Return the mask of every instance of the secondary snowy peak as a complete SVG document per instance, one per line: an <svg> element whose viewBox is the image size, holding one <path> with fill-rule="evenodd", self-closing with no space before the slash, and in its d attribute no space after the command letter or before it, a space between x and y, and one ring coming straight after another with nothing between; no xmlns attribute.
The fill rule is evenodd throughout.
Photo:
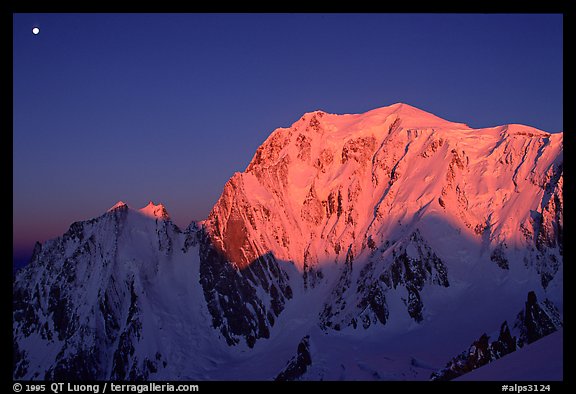
<svg viewBox="0 0 576 394"><path fill-rule="evenodd" d="M190 346L172 343L179 334L190 338L200 336L190 318L197 315L199 291L193 285L193 268L198 266L198 254L192 253L194 246L189 246L190 256L184 253L184 235L169 221L152 221L118 203L116 208L96 218L73 224L65 234L38 247L30 264L19 273L14 283L14 335L15 357L14 376L18 379L89 380L108 378L120 380L143 380L152 372L167 366L166 349ZM177 332L162 336L177 326ZM33 294L42 294L42 300ZM175 318L181 323L173 324Z"/></svg>
<svg viewBox="0 0 576 394"><path fill-rule="evenodd" d="M136 211L142 215L149 218L156 219L169 220L170 217L164 205L162 204L155 205L151 200L148 205ZM107 212L113 212L117 210L126 210L131 209L127 204L122 201L118 201L115 205L110 208Z"/></svg>
<svg viewBox="0 0 576 394"><path fill-rule="evenodd" d="M140 209L139 212L147 217L159 219L168 220L170 219L169 215L165 207L161 204L156 205L151 200L146 207Z"/></svg>
<svg viewBox="0 0 576 394"><path fill-rule="evenodd" d="M116 204L109 209L108 208L108 212L110 212L119 209L125 209L128 207L127 204L122 201L118 201Z"/></svg>

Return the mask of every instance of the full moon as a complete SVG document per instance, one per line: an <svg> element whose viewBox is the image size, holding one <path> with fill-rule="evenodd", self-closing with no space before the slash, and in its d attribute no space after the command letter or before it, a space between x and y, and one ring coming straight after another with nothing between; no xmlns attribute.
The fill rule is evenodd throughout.
<svg viewBox="0 0 576 394"><path fill-rule="evenodd" d="M32 32L34 35L38 35L40 31L41 30L37 27L33 27Z"/></svg>

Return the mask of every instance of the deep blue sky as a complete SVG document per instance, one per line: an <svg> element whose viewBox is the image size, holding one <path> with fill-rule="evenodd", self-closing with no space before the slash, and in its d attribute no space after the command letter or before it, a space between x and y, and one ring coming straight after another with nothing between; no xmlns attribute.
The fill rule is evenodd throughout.
<svg viewBox="0 0 576 394"><path fill-rule="evenodd" d="M334 113L357 113L403 101L444 118L480 127L519 122L551 132L562 131L563 20L561 15L309 14L14 14L14 147L14 259L28 255L35 240L41 241L61 235L72 222L98 216L120 199L138 209L151 200L164 203L177 224L184 228L192 219L204 219L233 172L244 170L257 148L275 128L289 126L304 113L318 109ZM42 30L36 37L30 32L36 24Z"/></svg>

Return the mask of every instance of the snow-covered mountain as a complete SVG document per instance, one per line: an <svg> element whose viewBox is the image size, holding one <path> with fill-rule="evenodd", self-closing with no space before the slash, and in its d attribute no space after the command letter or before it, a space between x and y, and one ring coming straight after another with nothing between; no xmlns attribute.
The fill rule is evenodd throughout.
<svg viewBox="0 0 576 394"><path fill-rule="evenodd" d="M30 264L17 274L14 285L14 377L26 379L98 378L141 379L428 379L483 334L517 318L530 292L555 313L555 330L562 323L563 134L550 134L527 126L509 125L475 130L464 124L447 121L405 104L397 104L357 115L335 115L318 111L306 114L290 127L275 130L259 148L245 172L233 174L207 219L182 231L172 223L164 206L151 204L138 211L119 203L99 218L73 224L64 236L37 246Z"/></svg>

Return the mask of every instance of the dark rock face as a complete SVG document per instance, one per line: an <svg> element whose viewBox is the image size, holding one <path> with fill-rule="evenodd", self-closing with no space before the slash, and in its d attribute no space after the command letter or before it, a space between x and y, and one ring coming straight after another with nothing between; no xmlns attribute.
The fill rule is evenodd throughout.
<svg viewBox="0 0 576 394"><path fill-rule="evenodd" d="M132 368L130 368L131 362L133 358L135 349L133 342L141 339L142 325L140 318L140 312L138 306L138 297L134 288L134 280L130 284L130 303L123 331L119 338L118 346L113 356L112 375L112 379L117 380L137 380L139 373L135 367L137 363L132 364Z"/></svg>
<svg viewBox="0 0 576 394"><path fill-rule="evenodd" d="M545 177L544 194L541 205L539 219L535 223L536 245L539 251L547 247L552 248L559 246L562 255L563 237L562 239L563 229L563 162L552 166Z"/></svg>
<svg viewBox="0 0 576 394"><path fill-rule="evenodd" d="M209 235L204 232L199 232L200 258L200 281L211 316L213 326L219 329L229 345L235 345L240 342L240 338L244 338L248 347L253 347L257 339L269 337L271 328L284 307L286 300L292 299L292 292L287 274L281 269L273 256L269 254L260 257L248 265L240 269L233 265L212 243ZM257 294L257 287L262 288L270 297L270 304L266 306Z"/></svg>
<svg viewBox="0 0 576 394"><path fill-rule="evenodd" d="M545 300L542 306L538 303L535 292L530 292L524 309L518 314L515 326L521 332L518 341L518 346L520 347L533 342L556 331L562 324L560 321L558 312L554 306L549 300Z"/></svg>
<svg viewBox="0 0 576 394"><path fill-rule="evenodd" d="M521 230L531 248L531 253L525 259L525 265L534 267L540 276L543 288L546 289L561 267L563 256L563 162L560 158L551 166L539 184L543 191L542 200L537 210L531 210L529 222L521 225Z"/></svg>
<svg viewBox="0 0 576 394"><path fill-rule="evenodd" d="M342 328L342 324L336 319L346 307L346 293L350 287L351 281L353 257L350 246L348 251L344 266L338 283L335 288L332 294L333 300L332 304L326 303L323 310L320 315L321 328L331 328L338 331ZM355 324L350 321L348 324Z"/></svg>
<svg viewBox="0 0 576 394"><path fill-rule="evenodd" d="M418 230L416 231L410 237L411 244L414 245L417 251L417 257L409 257L406 250L406 246L402 247L399 251L393 250L393 262L389 269L383 273L382 280L389 288L395 288L399 285L404 285L408 292L408 300L406 301L408 312L415 321L419 322L423 320L422 311L424 306L420 296L420 292L426 283L447 287L449 286L446 267L424 240Z"/></svg>
<svg viewBox="0 0 576 394"><path fill-rule="evenodd" d="M446 266L426 242L417 229L405 240L396 244L388 258L379 259L376 246L371 247L373 251L373 259L362 268L355 282L356 286L352 286L354 279L352 274L353 256L350 247L339 281L332 294L331 302L326 303L320 317L321 327L339 330L346 326L353 326L355 329L360 322L365 329L376 323L385 324L389 315L386 297L387 292L404 286L408 296L404 301L408 313L415 321L419 322L423 320L424 302L419 292L427 285L432 285L448 287L449 283ZM390 245L382 245L380 253L386 252ZM348 305L350 299L358 300L355 305Z"/></svg>
<svg viewBox="0 0 576 394"><path fill-rule="evenodd" d="M312 362L310 351L309 335L307 335L299 342L297 349L297 354L289 361L284 369L278 374L274 380L279 381L288 381L297 380L305 374Z"/></svg>
<svg viewBox="0 0 576 394"><path fill-rule="evenodd" d="M484 333L478 340L474 342L468 350L451 360L445 368L438 373L433 373L431 379L432 380L450 380L470 371L486 364L491 361L491 356L489 350L489 337Z"/></svg>
<svg viewBox="0 0 576 394"><path fill-rule="evenodd" d="M525 308L519 313L514 327L519 333L518 337L513 336L506 321L502 324L498 338L494 341L489 342L489 336L483 334L478 340L474 342L468 350L450 360L442 370L435 372L431 375L431 380L451 380L500 358L527 344L531 343L555 331L562 326L558 312L550 301L546 300L540 305L534 292L529 292Z"/></svg>
<svg viewBox="0 0 576 394"><path fill-rule="evenodd" d="M492 252L490 256L491 261L495 262L501 269L509 270L509 263L504 252L505 244L499 244Z"/></svg>
<svg viewBox="0 0 576 394"><path fill-rule="evenodd" d="M18 341L14 340L13 343L13 376L15 380L20 379L24 377L28 370L29 363L26 356L26 352L19 349Z"/></svg>
<svg viewBox="0 0 576 394"><path fill-rule="evenodd" d="M448 363L445 368L438 372L432 373L431 380L451 380L475 369L487 364L492 361L502 357L516 350L516 338L511 336L510 331L506 321L501 326L498 339L489 343L489 337L484 333L478 340L474 341L468 350L463 352Z"/></svg>
<svg viewBox="0 0 576 394"><path fill-rule="evenodd" d="M508 326L506 320L501 326L499 336L497 340L491 343L491 352L495 359L497 359L516 350L517 350L516 337L513 337Z"/></svg>
<svg viewBox="0 0 576 394"><path fill-rule="evenodd" d="M389 315L385 294L385 292L380 286L376 284L365 290L368 293L363 297L358 305L361 310L366 311L371 311L374 315L379 323L383 325L387 322ZM360 316L360 320L365 329L375 322L368 313L362 313Z"/></svg>

